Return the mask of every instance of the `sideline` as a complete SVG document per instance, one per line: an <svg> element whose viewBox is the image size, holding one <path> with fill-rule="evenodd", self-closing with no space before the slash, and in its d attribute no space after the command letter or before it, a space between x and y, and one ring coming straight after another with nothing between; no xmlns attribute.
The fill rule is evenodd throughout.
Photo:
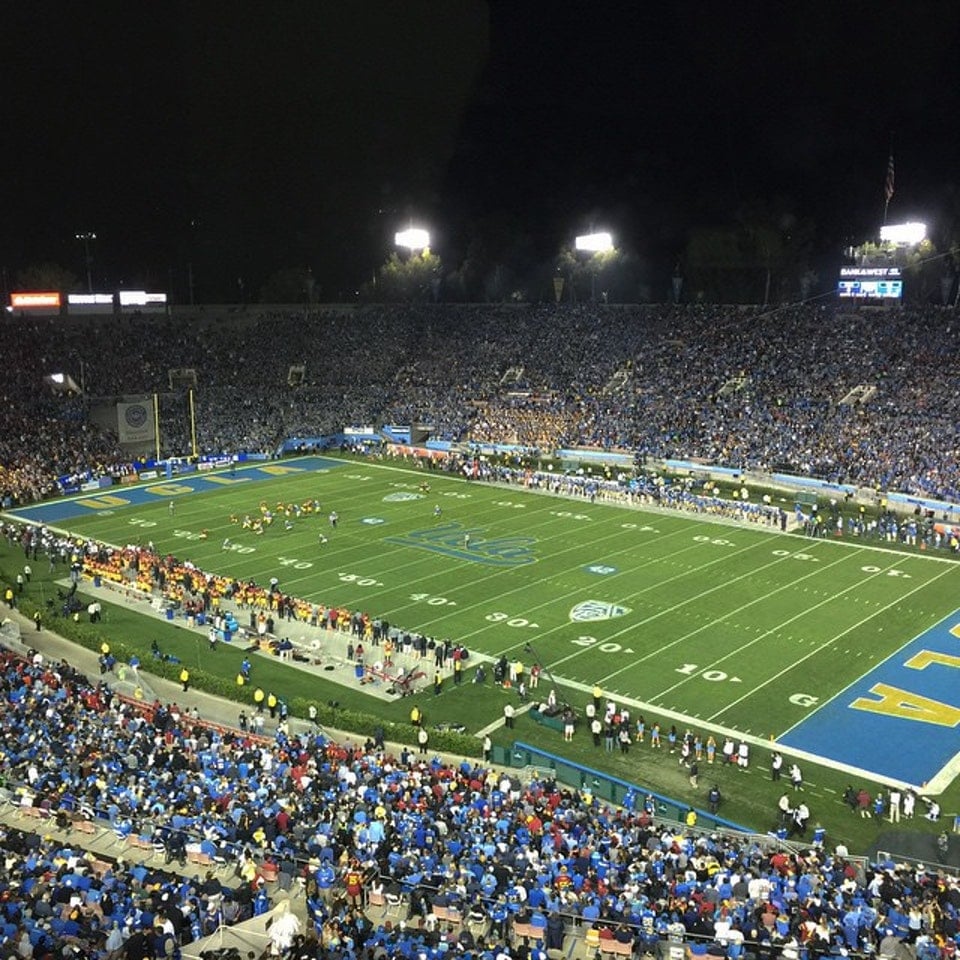
<svg viewBox="0 0 960 960"><path fill-rule="evenodd" d="M116 673L101 674L98 653L61 636L45 626L38 632L34 623L17 609L5 610L3 619L19 625L21 642L25 649L36 650L49 660L66 663L83 674L92 684L102 679L113 691L117 688ZM148 664L142 664L141 668L162 704L176 704L187 711L196 707L201 721L228 728L240 734L238 719L240 710L249 712L252 705L224 698L192 686L185 693L179 683L149 672ZM324 725L318 728L309 719L290 715L286 718L290 734L307 735L318 732L347 747L364 741L364 735ZM418 746L412 739L410 743L386 740L385 750L397 757L404 748L414 754ZM258 735L273 740L280 719L271 720L269 713L264 712L264 730ZM430 754L450 764L458 764L466 758L431 748ZM479 762L475 757L469 762Z"/></svg>
<svg viewBox="0 0 960 960"><path fill-rule="evenodd" d="M505 726L505 719L501 717L476 732L475 736L481 739L498 729ZM515 710L514 717L518 716L531 710L533 706L533 702L528 702Z"/></svg>

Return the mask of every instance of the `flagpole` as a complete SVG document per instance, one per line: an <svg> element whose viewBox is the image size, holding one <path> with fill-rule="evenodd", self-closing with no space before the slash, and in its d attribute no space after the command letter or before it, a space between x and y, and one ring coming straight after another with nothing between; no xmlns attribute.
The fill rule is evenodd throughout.
<svg viewBox="0 0 960 960"><path fill-rule="evenodd" d="M895 191L895 173L894 158L891 145L884 185L884 192L885 200L883 220L884 227L887 222L888 210L890 201Z"/></svg>

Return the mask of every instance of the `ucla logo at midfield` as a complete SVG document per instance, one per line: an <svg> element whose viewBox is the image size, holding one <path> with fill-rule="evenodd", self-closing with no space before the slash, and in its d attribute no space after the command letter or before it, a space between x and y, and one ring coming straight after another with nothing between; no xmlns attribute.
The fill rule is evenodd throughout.
<svg viewBox="0 0 960 960"><path fill-rule="evenodd" d="M625 606L598 600L588 600L577 604L570 610L569 619L574 622L593 622L607 620L626 615L630 613L631 609Z"/></svg>
<svg viewBox="0 0 960 960"><path fill-rule="evenodd" d="M486 539L481 536L482 530L475 528L466 528L458 522L451 522L427 529L414 531L402 536L387 538L387 542L423 549L449 557L500 567L512 567L534 562L536 558L531 550L535 540L530 537L506 537Z"/></svg>

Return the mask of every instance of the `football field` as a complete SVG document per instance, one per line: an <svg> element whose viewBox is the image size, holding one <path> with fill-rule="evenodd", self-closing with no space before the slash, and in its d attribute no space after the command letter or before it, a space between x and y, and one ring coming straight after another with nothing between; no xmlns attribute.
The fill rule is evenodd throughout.
<svg viewBox="0 0 960 960"><path fill-rule="evenodd" d="M763 527L716 523L706 517L552 496L383 463L314 457L198 474L23 508L16 515L114 544L153 541L159 550L190 560L202 569L266 583L276 575L283 591L317 602L363 610L408 630L462 642L476 655L538 661L585 702L596 683L614 698L684 727L789 747L795 753L880 778L933 786L950 780L960 713L960 689L952 672L960 665L960 566L948 557L884 549L854 540L813 540ZM276 515L261 535L230 519L261 516L261 503ZM284 508L314 500L321 509L285 521ZM491 716L477 717L478 728L496 718L496 703Z"/></svg>

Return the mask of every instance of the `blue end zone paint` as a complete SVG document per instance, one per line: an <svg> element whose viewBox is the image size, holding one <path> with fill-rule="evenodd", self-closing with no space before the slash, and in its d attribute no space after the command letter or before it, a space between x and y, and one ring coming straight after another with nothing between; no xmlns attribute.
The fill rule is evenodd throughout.
<svg viewBox="0 0 960 960"><path fill-rule="evenodd" d="M859 698L878 700L877 695L870 690L878 684L885 684L953 708L960 708L960 686L956 667L934 663L921 670L904 666L907 661L926 650L960 657L960 639L950 634L951 628L960 624L959 610L923 633L884 661L778 740L781 745L810 752L841 763L853 765L875 773L877 777L919 785L930 781L958 751L958 735L956 727L870 712L850 706Z"/></svg>
<svg viewBox="0 0 960 960"><path fill-rule="evenodd" d="M320 457L308 457L290 461L276 462L253 466L236 467L233 475L224 471L214 475L198 473L180 474L140 486L114 486L64 499L35 504L9 511L9 515L25 521L55 525L77 518L93 516L103 511L167 502L188 494L222 490L231 485L239 486L246 482L274 480L284 476L293 476L299 473L321 472L346 466L347 462ZM82 501L93 501L107 497L125 501L99 507L87 505ZM156 492L159 487L169 491L172 486L180 492Z"/></svg>

